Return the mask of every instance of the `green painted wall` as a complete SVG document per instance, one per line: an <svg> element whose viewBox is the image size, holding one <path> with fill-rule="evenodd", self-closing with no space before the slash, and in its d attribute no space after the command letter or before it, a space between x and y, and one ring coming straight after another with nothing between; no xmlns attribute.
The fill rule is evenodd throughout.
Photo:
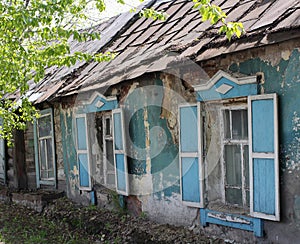
<svg viewBox="0 0 300 244"><path fill-rule="evenodd" d="M78 172L76 158L77 158L75 144L75 140L73 130L73 118L72 113L69 108L69 111L65 110L61 110L60 118L61 124L61 126L63 151L64 169L65 171L68 195L69 196L74 194L74 190L78 190L78 184L75 182L78 182Z"/></svg>

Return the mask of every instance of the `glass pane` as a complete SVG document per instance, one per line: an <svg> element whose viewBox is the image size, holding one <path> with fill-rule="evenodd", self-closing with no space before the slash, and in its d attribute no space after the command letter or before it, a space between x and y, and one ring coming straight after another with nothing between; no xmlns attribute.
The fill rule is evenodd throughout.
<svg viewBox="0 0 300 244"><path fill-rule="evenodd" d="M243 125L242 124L242 120L241 111L237 110L232 110L232 138L235 139L241 139L243 135L242 134L242 129Z"/></svg>
<svg viewBox="0 0 300 244"><path fill-rule="evenodd" d="M232 204L236 204L242 206L242 191L241 189L237 189L227 188L225 192L226 202Z"/></svg>
<svg viewBox="0 0 300 244"><path fill-rule="evenodd" d="M38 129L39 137L50 136L51 136L52 132L51 134L51 115L48 115L44 116L38 119Z"/></svg>
<svg viewBox="0 0 300 244"><path fill-rule="evenodd" d="M46 151L46 140L40 140L39 143L39 166L40 174L40 178L43 179L47 178L47 168Z"/></svg>
<svg viewBox="0 0 300 244"><path fill-rule="evenodd" d="M39 159L40 165L40 170L45 170L46 168L46 140L41 140L39 141L39 145L40 161Z"/></svg>
<svg viewBox="0 0 300 244"><path fill-rule="evenodd" d="M243 110L241 111L242 115L242 138L240 139L248 139L248 114L247 110Z"/></svg>
<svg viewBox="0 0 300 244"><path fill-rule="evenodd" d="M105 135L110 136L111 134L111 119L110 118L106 118L106 124Z"/></svg>
<svg viewBox="0 0 300 244"><path fill-rule="evenodd" d="M53 170L53 154L52 143L52 139L47 139L47 158L48 166L48 170Z"/></svg>
<svg viewBox="0 0 300 244"><path fill-rule="evenodd" d="M225 145L225 157L226 177L226 181L227 185L236 186L242 186L241 163L241 155L240 146L238 145Z"/></svg>
<svg viewBox="0 0 300 244"><path fill-rule="evenodd" d="M106 140L106 152L107 166L107 170L110 171L114 171L114 164L113 147L113 142L109 140Z"/></svg>
<svg viewBox="0 0 300 244"><path fill-rule="evenodd" d="M246 188L249 188L249 149L248 145L245 145L244 148L244 154L243 152L244 160L244 168L245 182Z"/></svg>
<svg viewBox="0 0 300 244"><path fill-rule="evenodd" d="M230 130L230 112L229 110L225 110L224 113L224 129L225 139L231 139Z"/></svg>
<svg viewBox="0 0 300 244"><path fill-rule="evenodd" d="M83 117L79 117L81 118L76 118L77 134L77 145L79 150L85 150L87 149L86 132L86 125L85 118Z"/></svg>

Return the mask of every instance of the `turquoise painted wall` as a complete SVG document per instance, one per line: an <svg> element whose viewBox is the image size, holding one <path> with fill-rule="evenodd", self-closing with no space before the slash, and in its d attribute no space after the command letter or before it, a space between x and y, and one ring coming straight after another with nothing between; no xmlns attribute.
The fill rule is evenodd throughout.
<svg viewBox="0 0 300 244"><path fill-rule="evenodd" d="M153 181L152 189L158 197L165 196L169 196L173 193L179 193L180 188L179 187L178 147L173 140L172 136L167 124L167 120L161 117L164 92L163 84L161 80L157 80L153 81L147 81L147 85L138 88L131 94L127 96L124 103L125 107L125 117L128 124L130 141L129 148L131 148L130 155L128 162L129 173L139 176L151 173ZM151 160L150 171L147 172L147 158ZM151 84L151 88L146 86Z"/></svg>
<svg viewBox="0 0 300 244"><path fill-rule="evenodd" d="M68 193L67 191L68 196L70 196L70 194L74 194L73 190L78 190L78 184L75 183L78 182L78 175L76 169L78 170L77 167L76 159L77 155L76 154L75 141L73 129L73 121L72 112L69 112L62 110L60 114L61 127L63 151L64 169L66 177L67 189Z"/></svg>
<svg viewBox="0 0 300 244"><path fill-rule="evenodd" d="M272 66L271 62L265 61L259 58L251 59L237 64L237 63L230 65L230 70L234 72L239 72L248 75L253 75L259 72L263 72L265 77L265 83L262 85L266 93L277 93L279 96L279 128L281 159L281 166L282 170L300 168L300 157L299 140L300 124L298 123L300 114L300 53L296 48L291 54L288 60L281 59L278 64Z"/></svg>

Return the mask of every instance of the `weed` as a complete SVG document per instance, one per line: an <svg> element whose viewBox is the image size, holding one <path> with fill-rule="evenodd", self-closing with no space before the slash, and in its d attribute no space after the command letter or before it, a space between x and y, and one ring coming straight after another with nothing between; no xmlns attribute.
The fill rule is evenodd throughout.
<svg viewBox="0 0 300 244"><path fill-rule="evenodd" d="M147 213L145 212L141 212L140 216L139 217L143 219L147 219Z"/></svg>

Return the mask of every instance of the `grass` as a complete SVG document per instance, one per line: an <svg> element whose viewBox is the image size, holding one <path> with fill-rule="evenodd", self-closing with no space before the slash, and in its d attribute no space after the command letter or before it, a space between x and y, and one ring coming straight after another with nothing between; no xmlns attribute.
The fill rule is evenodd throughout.
<svg viewBox="0 0 300 244"><path fill-rule="evenodd" d="M72 228L63 220L54 222L48 219L44 215L39 215L28 209L20 206L8 205L1 203L0 204L1 211L0 216L0 241L6 243L6 244L13 243L31 244L36 243L46 244L51 243L92 243L93 241L89 241L89 237L85 236L85 233L81 230L82 224L80 220L76 224L76 228ZM10 207L17 208L14 212L14 217L10 216L11 211Z"/></svg>

